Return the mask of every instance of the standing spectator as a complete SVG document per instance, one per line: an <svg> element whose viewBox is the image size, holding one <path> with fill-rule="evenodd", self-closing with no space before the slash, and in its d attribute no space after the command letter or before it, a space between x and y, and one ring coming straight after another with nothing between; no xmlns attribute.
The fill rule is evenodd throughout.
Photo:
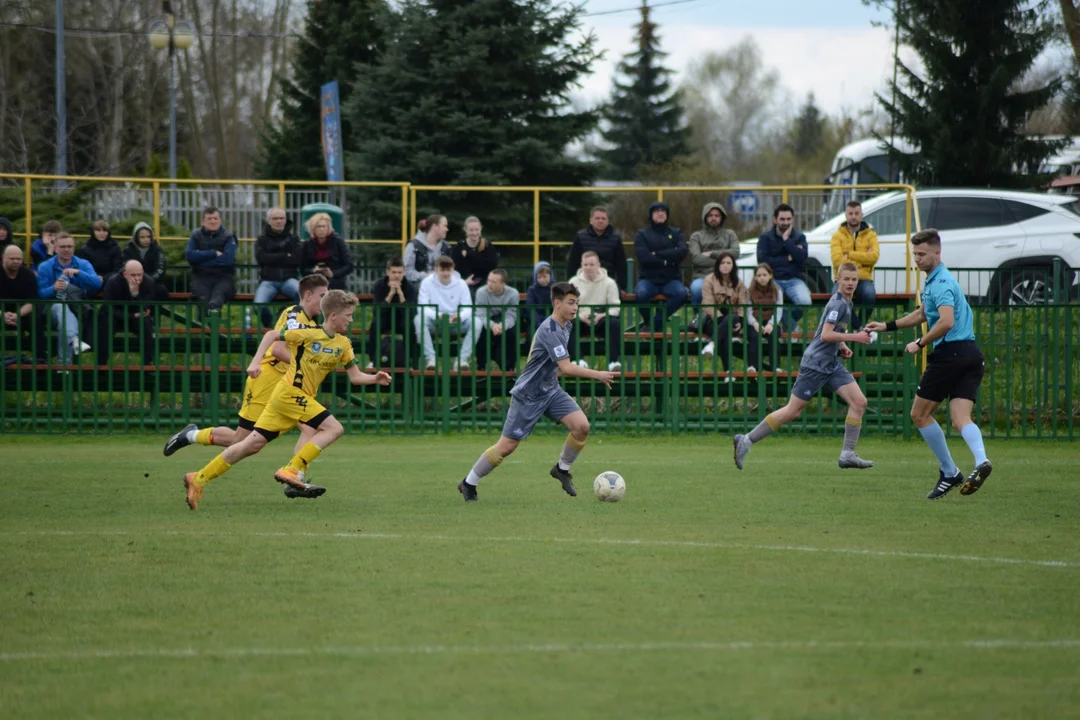
<svg viewBox="0 0 1080 720"><path fill-rule="evenodd" d="M857 200L847 202L845 214L846 223L840 226L831 238L831 257L834 273L838 278L840 265L844 262L852 262L858 267L859 281L853 297L856 310L852 318L852 329L859 330L863 322L868 321L876 301L876 293L873 277L874 268L880 257L880 246L876 231L864 222L862 206ZM838 286L834 283L833 294L838 293Z"/></svg>
<svg viewBox="0 0 1080 720"><path fill-rule="evenodd" d="M95 272L92 265L84 259L75 257L75 241L69 233L61 231L57 236L54 244L55 256L40 265L37 272L38 294L41 299L58 300L49 307L49 314L58 333L58 356L63 364L70 364L74 355L90 349L89 345L81 341L79 336L80 322L74 310L81 308L82 301L98 292L102 286L102 280Z"/></svg>
<svg viewBox="0 0 1080 720"><path fill-rule="evenodd" d="M10 221L5 217L0 217L0 252L10 244L14 243L12 227Z"/></svg>
<svg viewBox="0 0 1080 720"><path fill-rule="evenodd" d="M96 342L97 365L108 365L112 344L111 339L117 333L126 332L134 334L139 338L144 366L154 364L154 323L150 304L155 298L154 281L144 273L144 269L138 260L128 260L122 271L105 282L102 307L99 311Z"/></svg>
<svg viewBox="0 0 1080 720"><path fill-rule="evenodd" d="M417 286L426 278L432 275L440 257L446 256L452 260L452 250L445 238L448 231L448 221L444 215L434 214L419 222L417 235L406 245L404 257L407 280Z"/></svg>
<svg viewBox="0 0 1080 720"><path fill-rule="evenodd" d="M503 371L511 371L516 369L520 339L517 325L520 294L517 289L507 285L508 275L504 269L496 268L489 273L486 285L477 292L474 305L473 326L479 330L474 340L471 331L463 342L475 342L476 369L485 370L489 359L495 359ZM489 356L489 343L492 351Z"/></svg>
<svg viewBox="0 0 1080 720"><path fill-rule="evenodd" d="M298 275L301 263L301 251L300 240L292 232L292 225L283 208L271 208L267 214L267 221L264 225L263 232L256 240L255 249L255 257L260 269L260 282L256 289L254 303L259 308L263 327L273 327L269 305L279 293L294 301L299 303L299 282Z"/></svg>
<svg viewBox="0 0 1080 720"><path fill-rule="evenodd" d="M38 299L38 286L33 272L24 266L23 250L13 243L3 247L3 270L0 274L0 314L3 320L2 324L3 346L0 357L17 357L21 354L32 357L46 357L43 325L35 321L32 301ZM31 339L26 343L21 343L20 339L24 332Z"/></svg>
<svg viewBox="0 0 1080 720"><path fill-rule="evenodd" d="M772 369L776 370L778 366L777 335L775 328L782 322L783 307L783 293L774 281L771 267L765 262L756 267L754 278L749 288L748 298L752 306L748 319L749 327L747 341L749 348L749 364L754 368L759 367L758 346L758 335L770 359Z"/></svg>
<svg viewBox="0 0 1080 720"><path fill-rule="evenodd" d="M315 273L324 275L330 282L329 289L345 290L348 278L354 270L354 264L347 243L333 228L331 217L326 213L317 213L308 219L306 226L311 239L301 244L301 275L307 275Z"/></svg>
<svg viewBox="0 0 1080 720"><path fill-rule="evenodd" d="M599 258L601 266L606 270L609 277L614 278L620 291L627 290L628 276L626 256L622 237L610 224L608 209L602 205L592 209L588 226L577 233L570 250L567 267L567 276L573 278L581 267L581 261L585 252L591 251L596 253Z"/></svg>
<svg viewBox="0 0 1080 720"><path fill-rule="evenodd" d="M121 248L116 240L112 237L109 224L103 220L94 221L91 235L83 245L77 250L76 255L90 262L97 274L107 283L110 278L121 270L123 263Z"/></svg>
<svg viewBox="0 0 1080 720"><path fill-rule="evenodd" d="M570 352L576 348L575 336L580 332L580 337L607 338L608 372L621 371L620 355L623 338L619 320L620 306L620 293L616 283L601 265L597 252L587 251L582 255L581 268L569 282L580 291L578 321L571 326ZM584 359L578 359L577 364L582 367L589 367Z"/></svg>
<svg viewBox="0 0 1080 720"><path fill-rule="evenodd" d="M31 245L32 269L36 271L41 264L55 256L55 241L57 237L64 229L58 220L50 220L43 223L38 239Z"/></svg>
<svg viewBox="0 0 1080 720"><path fill-rule="evenodd" d="M455 359L453 369L457 370L467 366L473 349L470 335L472 331L472 300L466 284L454 270L453 261L446 255L436 261L436 273L425 278L420 285L418 300L421 309L414 321L418 340L422 344L425 361L425 369L434 369L436 364L432 334L439 317L448 317L452 333L465 335L467 339L461 343L460 358Z"/></svg>
<svg viewBox="0 0 1080 720"><path fill-rule="evenodd" d="M405 280L404 261L399 257L394 257L387 262L385 276L377 281L372 289L373 301L375 306L368 334L369 369L388 364L392 367L402 363L406 366L412 366L406 350L401 357L391 357L397 353L380 352L381 335L389 335L391 342L396 335L406 336L410 311L408 307L416 304L418 297L417 289Z"/></svg>
<svg viewBox="0 0 1080 720"><path fill-rule="evenodd" d="M721 203L708 203L703 207L702 214L703 228L690 235L689 248L693 270L693 279L690 287L691 301L695 306L702 303L702 287L707 276L713 272L716 258L724 251L733 252L737 262L740 252L739 239L733 230L722 227L728 216Z"/></svg>
<svg viewBox="0 0 1080 720"><path fill-rule="evenodd" d="M533 334L544 319L550 316L551 300L552 269L550 264L544 261L540 261L534 267L534 283L527 288L526 305L529 306L527 313L531 315L531 324L529 330Z"/></svg>
<svg viewBox="0 0 1080 720"><path fill-rule="evenodd" d="M467 236L458 242L451 252L451 257L454 261L456 269L469 287L471 293L474 297L479 289L485 286L489 273L498 266L500 255L491 243L482 237L482 225L477 217L468 217L465 222L463 228Z"/></svg>
<svg viewBox="0 0 1080 720"><path fill-rule="evenodd" d="M741 334L744 326L745 305L748 301L748 290L739 278L733 253L725 250L715 258L713 272L704 280L701 331L701 335L709 340L701 351L701 356L709 358L718 350L724 371L730 370L730 353L731 339Z"/></svg>
<svg viewBox="0 0 1080 720"><path fill-rule="evenodd" d="M653 202L649 209L649 225L639 230L635 238L635 250L640 266L639 280L635 289L636 296L642 317L648 327L652 296L663 294L666 298L665 316L653 312L651 327L655 331L662 331L664 319L674 314L688 300L688 291L681 279L680 264L688 252L687 243L680 229L668 226L669 208L665 202Z"/></svg>
<svg viewBox="0 0 1080 720"><path fill-rule="evenodd" d="M218 311L235 296L234 276L237 241L235 236L223 227L220 211L213 206L204 208L202 226L192 234L187 244L185 255L194 275L191 286L193 299L206 304L208 311Z"/></svg>
<svg viewBox="0 0 1080 720"><path fill-rule="evenodd" d="M774 273L774 280L786 297L796 306L811 305L811 295L805 280L805 265L808 255L807 241L805 235L794 227L794 210L789 204L779 204L773 212L774 226L759 237L757 248L757 262L769 264ZM793 306L790 313L785 313L785 322L789 328L794 328L802 315L802 309Z"/></svg>
<svg viewBox="0 0 1080 720"><path fill-rule="evenodd" d="M144 222L138 222L134 228L132 238L124 249L122 257L124 261L137 260L142 265L145 276L153 280L154 300L159 301L167 301L169 297L165 283L166 261L165 253L155 239L152 227Z"/></svg>

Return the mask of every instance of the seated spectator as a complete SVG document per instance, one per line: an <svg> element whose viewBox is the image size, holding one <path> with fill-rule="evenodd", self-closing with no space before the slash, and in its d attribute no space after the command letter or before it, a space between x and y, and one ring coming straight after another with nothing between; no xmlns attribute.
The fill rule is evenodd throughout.
<svg viewBox="0 0 1080 720"><path fill-rule="evenodd" d="M530 334L534 333L542 321L551 314L551 287L553 279L551 265L543 260L534 265L534 283L527 288L526 304L529 308L527 312L531 314L531 322L528 328Z"/></svg>
<svg viewBox="0 0 1080 720"><path fill-rule="evenodd" d="M702 287L707 276L713 272L716 257L722 252L729 251L733 253L737 261L740 251L738 238L734 231L722 227L728 216L721 203L707 203L702 210L703 228L693 233L689 241L689 251L693 268L693 279L690 287L691 303L696 306L702 303Z"/></svg>
<svg viewBox="0 0 1080 720"><path fill-rule="evenodd" d="M764 263L757 266L754 277L748 292L749 301L752 305L748 319L749 328L747 337L749 372L758 367L759 339L770 359L771 367L774 371L778 368L777 326L781 323L783 312L783 293L774 281L771 267Z"/></svg>
<svg viewBox="0 0 1080 720"><path fill-rule="evenodd" d="M454 361L454 370L468 367L473 347L472 337L472 300L466 284L455 271L452 259L442 255L436 262L436 273L425 278L420 284L418 302L421 308L414 321L418 340L422 345L425 361L425 369L435 369L435 353L432 336L439 317L448 317L452 333L465 336L461 344L460 357Z"/></svg>
<svg viewBox="0 0 1080 720"><path fill-rule="evenodd" d="M153 227L144 222L140 222L135 225L131 239L123 251L122 258L125 262L131 260L138 260L143 268L144 275L152 280L154 284L154 301L167 301L170 297L165 284L166 258L165 253L154 237Z"/></svg>
<svg viewBox="0 0 1080 720"><path fill-rule="evenodd" d="M489 273L486 285L477 292L474 305L473 326L478 332L469 334L463 342L474 342L476 347L475 356L477 370L485 370L490 359L495 360L503 371L516 370L520 342L517 324L520 295L519 290L507 285L508 275L504 269L496 268ZM475 334L475 339L470 336Z"/></svg>
<svg viewBox="0 0 1080 720"><path fill-rule="evenodd" d="M154 339L155 327L150 304L155 298L154 281L146 275L140 261L130 260L125 263L122 272L111 277L104 285L103 302L98 315L96 345L97 365L109 365L113 335L120 333L131 333L139 337L143 364L148 365L154 364Z"/></svg>
<svg viewBox="0 0 1080 720"><path fill-rule="evenodd" d="M49 306L49 315L58 333L58 356L62 364L71 364L74 355L90 349L89 345L79 339L80 317L87 309L82 302L97 293L102 288L102 279L97 275L89 262L75 256L75 241L69 233L61 231L57 236L54 244L55 256L40 265L37 272L38 294L41 299L58 301Z"/></svg>
<svg viewBox="0 0 1080 720"><path fill-rule="evenodd" d="M222 226L221 214L216 207L206 207L203 212L202 226L192 234L188 241L185 254L193 275L191 287L193 299L206 305L208 311L218 311L235 296L234 274L237 243L235 236Z"/></svg>
<svg viewBox="0 0 1080 720"><path fill-rule="evenodd" d="M687 244L680 229L668 226L669 207L664 202L653 202L649 209L649 225L639 230L635 238L635 251L640 265L639 280L634 291L646 326L657 332L662 330L665 318L674 314L688 300L688 291L682 280L680 264L687 254ZM652 298L660 293L667 298L664 315L653 312Z"/></svg>
<svg viewBox="0 0 1080 720"><path fill-rule="evenodd" d="M454 261L456 269L469 287L471 294L475 297L478 290L486 285L488 274L498 266L500 255L493 245L482 236L482 225L477 217L468 217L463 226L466 236L451 250L451 257Z"/></svg>
<svg viewBox="0 0 1080 720"><path fill-rule="evenodd" d="M309 240L301 244L301 275L307 275L315 273L324 275L330 282L330 289L346 290L347 280L355 268L347 243L333 228L331 217L326 213L317 213L308 219L306 227L310 236Z"/></svg>
<svg viewBox="0 0 1080 720"><path fill-rule="evenodd" d="M861 328L862 324L868 321L876 301L876 291L873 279L874 268L880 257L880 245L876 231L864 221L861 203L856 200L852 200L847 203L845 214L846 222L840 226L831 238L831 258L835 277L839 277L839 266L844 262L852 262L858 267L859 281L854 293L853 300L856 311L852 317L851 327L853 331ZM834 283L832 294L838 292L838 284Z"/></svg>
<svg viewBox="0 0 1080 720"><path fill-rule="evenodd" d="M0 359L13 357L33 359L47 357L43 324L36 321L32 301L38 300L38 287L34 273L25 266L23 252L15 243L4 246L2 260L3 270L0 274L0 313L2 317L0 341Z"/></svg>
<svg viewBox="0 0 1080 720"><path fill-rule="evenodd" d="M259 310L263 328L274 327L269 305L279 294L299 303L299 273L301 262L300 240L292 232L291 222L282 208L271 208L267 214L267 221L264 225L262 234L257 238L255 245L255 257L260 273L260 282L255 291L254 302Z"/></svg>
<svg viewBox="0 0 1080 720"><path fill-rule="evenodd" d="M102 219L94 222L91 234L85 243L77 250L76 255L90 262L97 274L107 283L110 278L121 270L123 264L121 248L116 240L112 237L109 224Z"/></svg>
<svg viewBox="0 0 1080 720"><path fill-rule="evenodd" d="M6 217L0 217L0 252L10 244L14 243L14 238L11 223Z"/></svg>
<svg viewBox="0 0 1080 720"><path fill-rule="evenodd" d="M774 226L759 237L757 248L757 262L769 264L774 273L774 281L794 306L811 305L811 295L805 280L805 264L808 257L808 247L805 235L794 227L794 211L790 205L780 204L774 211ZM802 309L793 306L790 312L785 314L785 322L789 328L794 328L802 315Z"/></svg>
<svg viewBox="0 0 1080 720"><path fill-rule="evenodd" d="M581 261L585 252L591 251L596 253L599 258L601 266L607 271L608 276L616 280L618 289L622 291L628 288L628 270L622 236L610 225L608 209L602 205L592 209L588 226L577 233L570 250L567 266L567 276L573 278L581 267Z"/></svg>
<svg viewBox="0 0 1080 720"><path fill-rule="evenodd" d="M445 256L452 259L452 249L445 239L448 231L448 221L444 215L434 214L419 222L417 235L406 245L404 257L406 279L418 287L423 280L433 274L438 258Z"/></svg>
<svg viewBox="0 0 1080 720"><path fill-rule="evenodd" d="M705 280L703 287L703 299L700 335L709 340L700 352L703 357L711 358L718 350L724 371L730 370L730 342L733 337L741 335L744 324L745 306L748 301L748 291L738 275L734 255L728 250L715 257L713 272Z"/></svg>
<svg viewBox="0 0 1080 720"><path fill-rule="evenodd" d="M375 306L368 334L368 369L379 367L411 367L411 360L408 356L408 343L403 343L398 357L398 350L393 343L393 338L398 335L406 336L410 311L409 306L416 305L418 297L417 289L405 280L404 260L396 256L387 262L385 275L375 283L372 293ZM384 346L383 335L387 336L391 344L387 348L393 352L382 352L380 348Z"/></svg>
<svg viewBox="0 0 1080 720"><path fill-rule="evenodd" d="M31 245L32 269L36 272L41 264L55 256L55 241L59 233L63 232L63 228L60 222L56 220L50 220L43 223L38 239Z"/></svg>
<svg viewBox="0 0 1080 720"><path fill-rule="evenodd" d="M574 352L577 346L575 333L582 337L607 338L608 372L621 371L620 357L623 337L619 321L620 305L620 293L616 283L601 265L597 253L587 250L582 256L582 267L570 281L580 292L577 320L572 326L569 344L570 351ZM584 359L579 359L577 363L583 367L589 367Z"/></svg>

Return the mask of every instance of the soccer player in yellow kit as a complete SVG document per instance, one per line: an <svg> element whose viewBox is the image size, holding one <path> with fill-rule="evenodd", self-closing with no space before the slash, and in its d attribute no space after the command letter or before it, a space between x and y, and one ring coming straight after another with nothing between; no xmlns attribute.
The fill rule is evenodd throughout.
<svg viewBox="0 0 1080 720"><path fill-rule="evenodd" d="M209 481L223 474L235 463L258 452L281 433L303 423L316 431L287 465L274 474L275 479L299 490L306 488L299 476L321 452L343 434L344 428L315 398L319 385L337 367L346 367L351 383L358 385L390 385L390 377L385 371L367 375L357 367L350 339L346 335L358 302L356 296L341 290L330 290L323 299L321 305L324 322L321 328L272 331L266 333L247 371L250 378L258 378L262 373L261 360L274 342L282 340L295 349L289 368L274 389L252 432L242 442L230 446L200 471L188 473L184 477L187 505L196 511L204 488Z"/></svg>

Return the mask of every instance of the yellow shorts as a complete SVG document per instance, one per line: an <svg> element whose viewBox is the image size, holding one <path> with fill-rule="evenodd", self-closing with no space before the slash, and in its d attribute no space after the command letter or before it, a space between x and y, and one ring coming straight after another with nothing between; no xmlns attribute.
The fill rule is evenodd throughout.
<svg viewBox="0 0 1080 720"><path fill-rule="evenodd" d="M242 406L238 414L241 419L240 427L252 429L264 410L272 395L275 387L281 382L282 375L274 371L264 368L257 379L247 378L244 389Z"/></svg>
<svg viewBox="0 0 1080 720"><path fill-rule="evenodd" d="M319 402L302 391L285 385L278 380L278 385L258 419L254 427L265 435L276 437L276 435L291 429L302 422L315 428L329 413Z"/></svg>

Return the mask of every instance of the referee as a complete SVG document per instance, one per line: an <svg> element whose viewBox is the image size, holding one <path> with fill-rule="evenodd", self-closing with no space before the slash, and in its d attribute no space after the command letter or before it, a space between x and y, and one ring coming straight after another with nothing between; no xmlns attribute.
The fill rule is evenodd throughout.
<svg viewBox="0 0 1080 720"><path fill-rule="evenodd" d="M940 463L938 482L928 495L927 499L938 499L962 482L961 495L970 495L979 489L992 472L992 466L986 455L981 431L971 420L972 411L984 373L984 357L975 342L971 309L956 280L941 260L941 240L937 229L925 229L911 238L914 263L926 274L921 307L896 321L868 323L864 330L878 332L919 326L926 321L929 332L905 346L906 353L915 354L932 345L925 372L920 380L911 412L912 420ZM950 397L949 408L952 425L959 432L973 454L975 467L965 478L952 459L942 430L932 416L945 397Z"/></svg>

